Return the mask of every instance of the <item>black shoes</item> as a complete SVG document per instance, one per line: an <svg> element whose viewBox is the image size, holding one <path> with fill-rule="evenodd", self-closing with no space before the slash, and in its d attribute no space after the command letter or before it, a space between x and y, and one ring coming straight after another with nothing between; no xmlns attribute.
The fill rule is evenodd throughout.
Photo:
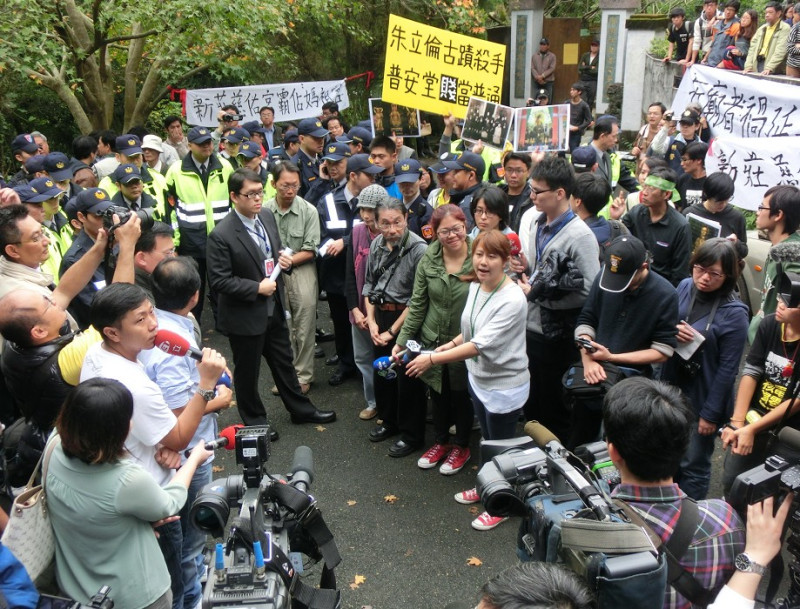
<svg viewBox="0 0 800 609"><path fill-rule="evenodd" d="M334 354L334 355L330 357L325 360L325 365L328 366L334 366L338 365L339 361L339 357L338 354Z"/></svg>
<svg viewBox="0 0 800 609"><path fill-rule="evenodd" d="M292 423L296 424L309 423L315 423L319 424L335 422L336 418L336 414L334 411L316 410L313 413L300 415L292 413L291 418Z"/></svg>
<svg viewBox="0 0 800 609"><path fill-rule="evenodd" d="M324 350L319 345L315 345L314 354L314 358L317 359L324 358L326 354Z"/></svg>
<svg viewBox="0 0 800 609"><path fill-rule="evenodd" d="M399 432L398 430L389 428L382 425L380 425L375 428L369 433L369 440L372 442L380 442L398 434Z"/></svg>
<svg viewBox="0 0 800 609"><path fill-rule="evenodd" d="M334 340L334 334L330 333L318 328L315 333L316 339L315 339L317 343L329 342Z"/></svg>
<svg viewBox="0 0 800 609"><path fill-rule="evenodd" d="M389 448L388 453L389 457L398 458L405 457L418 450L421 446L408 443L402 439L397 441Z"/></svg>
<svg viewBox="0 0 800 609"><path fill-rule="evenodd" d="M270 442L274 442L278 441L280 436L278 432L274 427L270 426L269 437Z"/></svg>

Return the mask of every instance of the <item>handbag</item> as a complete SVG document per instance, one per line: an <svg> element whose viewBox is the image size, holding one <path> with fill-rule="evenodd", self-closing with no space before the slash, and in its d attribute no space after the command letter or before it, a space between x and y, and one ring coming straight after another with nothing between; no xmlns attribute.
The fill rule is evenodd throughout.
<svg viewBox="0 0 800 609"><path fill-rule="evenodd" d="M627 376L618 366L608 362L599 362L603 368L606 374L606 380L595 384L590 384L585 380L585 376L583 363L580 361L571 365L562 377L562 384L564 388L571 397L582 399L602 397L612 386Z"/></svg>
<svg viewBox="0 0 800 609"><path fill-rule="evenodd" d="M24 490L14 499L9 516L9 520L2 537L2 542L24 566L30 577L38 587L54 575L55 539L47 508L44 484L50 459L56 444L61 442L57 434L40 458ZM41 484L34 486L35 477L41 468Z"/></svg>

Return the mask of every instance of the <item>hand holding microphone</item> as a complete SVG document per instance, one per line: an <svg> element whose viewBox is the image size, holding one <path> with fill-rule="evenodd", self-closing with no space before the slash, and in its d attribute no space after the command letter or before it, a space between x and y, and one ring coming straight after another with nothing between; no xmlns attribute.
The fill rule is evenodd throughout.
<svg viewBox="0 0 800 609"><path fill-rule="evenodd" d="M221 384L230 387L231 381L224 357L216 351L209 349L200 350L191 346L188 340L176 333L165 329L160 329L157 333L155 340L155 346L166 353L180 357L188 356L199 362L198 367L201 377L201 381L214 386ZM210 353L205 368L202 369L205 351ZM203 377L203 371L207 370L207 378ZM216 373L211 376L215 369Z"/></svg>
<svg viewBox="0 0 800 609"><path fill-rule="evenodd" d="M219 432L219 436L214 440L204 444L204 449L207 451L213 451L219 448L224 448L227 450L235 450L235 438L237 430L245 426L241 424L236 424L225 428ZM188 458L196 448L195 446L193 449L189 449L184 452L184 455Z"/></svg>

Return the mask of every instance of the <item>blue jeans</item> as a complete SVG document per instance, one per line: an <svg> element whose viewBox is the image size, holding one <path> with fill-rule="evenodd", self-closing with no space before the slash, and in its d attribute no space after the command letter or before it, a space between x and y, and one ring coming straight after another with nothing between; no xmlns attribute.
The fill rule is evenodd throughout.
<svg viewBox="0 0 800 609"><path fill-rule="evenodd" d="M182 534L181 521L176 521L163 524L155 530L159 533L158 542L164 558L170 576L172 596L172 609L183 609L183 599L184 587L181 569Z"/></svg>
<svg viewBox="0 0 800 609"><path fill-rule="evenodd" d="M697 426L694 425L687 450L681 461L679 472L675 480L683 491L691 498L697 501L705 499L709 488L711 473L711 462L716 434L704 436L697 433Z"/></svg>
<svg viewBox="0 0 800 609"><path fill-rule="evenodd" d="M203 551L206 539L206 533L197 528L189 519L189 510L196 497L203 487L212 480L212 461L197 468L187 492L187 500L180 514L181 518L180 522L183 535L183 542L181 556L181 564L183 587L183 609L194 609L202 598L202 588L200 580L204 570Z"/></svg>
<svg viewBox="0 0 800 609"><path fill-rule="evenodd" d="M498 414L489 412L474 392L471 386L469 386L469 393L473 403L473 407L481 429L484 440L498 440L514 438L518 435L516 430L522 408L506 413Z"/></svg>

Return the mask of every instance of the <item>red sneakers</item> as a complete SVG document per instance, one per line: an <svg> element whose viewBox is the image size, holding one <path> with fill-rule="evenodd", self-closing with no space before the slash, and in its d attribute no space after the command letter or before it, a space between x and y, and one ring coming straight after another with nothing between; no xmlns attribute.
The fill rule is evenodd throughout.
<svg viewBox="0 0 800 609"><path fill-rule="evenodd" d="M451 446L436 443L421 456L418 461L418 467L425 469L430 469L436 467L440 462L446 458L451 451Z"/></svg>
<svg viewBox="0 0 800 609"><path fill-rule="evenodd" d="M459 503L468 505L480 502L480 497L475 487L471 489L455 494L454 499Z"/></svg>
<svg viewBox="0 0 800 609"><path fill-rule="evenodd" d="M509 518L505 517L498 517L492 516L487 512L482 512L476 519L472 521L471 525L475 530L484 531L491 530Z"/></svg>
<svg viewBox="0 0 800 609"><path fill-rule="evenodd" d="M470 449L467 447L454 446L448 455L445 461L439 469L439 472L444 475L453 475L459 472L470 459L471 457Z"/></svg>

